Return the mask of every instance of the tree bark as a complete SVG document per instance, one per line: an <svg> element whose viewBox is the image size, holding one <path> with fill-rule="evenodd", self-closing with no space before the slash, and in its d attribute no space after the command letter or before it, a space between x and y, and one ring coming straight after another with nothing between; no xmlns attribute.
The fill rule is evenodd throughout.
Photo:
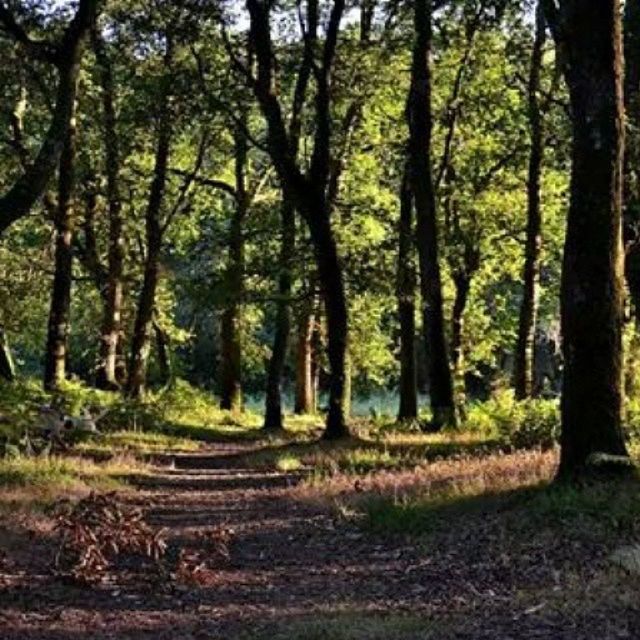
<svg viewBox="0 0 640 640"><path fill-rule="evenodd" d="M278 292L279 298L277 306L275 336L267 373L266 404L264 428L268 430L280 430L284 429L281 396L281 385L291 329L291 307L290 298L292 290L292 264L295 247L295 212L291 204L284 200L281 207L281 230L280 271L278 285Z"/></svg>
<svg viewBox="0 0 640 640"><path fill-rule="evenodd" d="M156 347L157 361L162 385L171 386L174 378L173 373L173 366L171 354L171 342L169 336L166 331L162 328L158 322L154 320L153 325L156 341Z"/></svg>
<svg viewBox="0 0 640 640"><path fill-rule="evenodd" d="M525 254L523 273L523 295L519 313L519 323L514 365L514 385L516 398L520 400L530 397L534 390L535 335L538 307L540 269L542 246L542 213L540 200L541 174L544 149L542 119L539 101L540 79L544 49L546 25L542 5L537 6L535 34L528 83L528 112L530 131L530 149L527 188L527 220Z"/></svg>
<svg viewBox="0 0 640 640"><path fill-rule="evenodd" d="M166 186L171 137L171 110L169 104L171 78L170 69L173 51L170 39L165 57L166 76L163 80L164 84L157 129L157 145L155 154L153 179L151 184L145 218L146 242L146 256L143 281L138 301L129 361L129 370L125 392L128 397L138 398L142 396L145 389L150 346L150 336L155 306L156 293L159 279L163 227L161 221L161 214Z"/></svg>
<svg viewBox="0 0 640 640"><path fill-rule="evenodd" d="M70 317L73 258L73 218L74 212L73 195L75 183L76 124L74 111L72 113L60 159L58 186L58 200L54 216L55 240L54 275L48 325L44 374L44 388L49 391L57 389L66 379Z"/></svg>
<svg viewBox="0 0 640 640"><path fill-rule="evenodd" d="M454 302L452 311L451 346L451 354L454 379L458 382L459 393L462 397L458 398L458 406L463 408L465 400L464 367L463 336L464 336L464 315L466 308L471 285L471 277L467 272L455 274L453 278L455 290Z"/></svg>
<svg viewBox="0 0 640 640"><path fill-rule="evenodd" d="M568 216L561 288L561 310L564 363L564 374L561 406L562 420L560 476L575 476L589 470L589 457L595 453L627 455L621 424L622 400L623 259L621 226L624 129L620 4L618 0L605 0L587 3L576 0L564 0L558 4L549 0L545 4L546 16L564 59L564 73L569 89L572 114L572 155L571 198Z"/></svg>
<svg viewBox="0 0 640 640"><path fill-rule="evenodd" d="M15 366L11 351L4 328L0 327L0 377L10 382L15 381Z"/></svg>
<svg viewBox="0 0 640 640"><path fill-rule="evenodd" d="M244 227L248 206L248 199L245 183L245 173L247 157L247 141L243 130L239 127L235 134L235 163L236 201L230 229L228 265L226 273L226 293L228 301L222 315L221 330L221 340L220 405L222 409L238 413L243 410L242 393L242 305L245 263Z"/></svg>
<svg viewBox="0 0 640 640"><path fill-rule="evenodd" d="M411 421L417 419L418 413L417 375L415 341L415 306L416 272L413 258L412 197L409 181L409 167L405 165L400 192L400 214L398 240L397 294L400 331L400 368L398 421Z"/></svg>
<svg viewBox="0 0 640 640"><path fill-rule="evenodd" d="M316 409L313 364L313 340L315 321L315 316L310 308L303 310L298 325L296 352L296 372L294 413L297 415L314 414Z"/></svg>
<svg viewBox="0 0 640 640"><path fill-rule="evenodd" d="M315 125L313 148L308 170L303 172L298 164L292 141L292 137L285 124L279 99L274 90L273 50L270 27L270 5L256 0L246 0L250 16L250 37L257 64L257 76L251 84L267 124L267 144L286 197L290 200L308 225L314 250L327 318L328 353L331 372L329 407L324 438L333 439L348 435L346 417L344 413L345 365L348 343L348 314L342 268L331 223L331 207L329 197L331 161L331 101L331 74L334 64L341 19L345 9L345 0L333 0L319 62L313 59L318 19L318 3L309 3L310 8L304 54L311 58L309 68L313 68L316 85L314 121Z"/></svg>
<svg viewBox="0 0 640 640"><path fill-rule="evenodd" d="M102 93L103 119L102 131L105 154L109 232L107 280L103 296L104 304L99 355L100 361L97 372L97 387L105 389L117 389L125 378L126 370L122 365L118 347L122 339L123 273L124 251L123 222L119 182L120 162L119 141L116 122L114 87L112 65L100 35L94 29L93 36L94 51L97 59Z"/></svg>
<svg viewBox="0 0 640 640"><path fill-rule="evenodd" d="M445 336L442 285L439 259L437 214L431 163L431 144L432 132L430 55L432 34L430 0L416 0L414 7L415 40L413 50L411 85L407 108L407 117L410 131L409 158L411 169L411 184L416 211L417 237L420 271L420 282L425 340L428 350L428 363L431 407L433 415L431 428L436 430L457 424L452 379Z"/></svg>
<svg viewBox="0 0 640 640"><path fill-rule="evenodd" d="M336 241L327 212L314 211L308 219L321 286L327 320L327 347L330 372L328 411L326 427L323 437L327 439L338 439L347 435L345 395L347 391L346 368L346 361L348 350L348 314L342 268L338 253Z"/></svg>

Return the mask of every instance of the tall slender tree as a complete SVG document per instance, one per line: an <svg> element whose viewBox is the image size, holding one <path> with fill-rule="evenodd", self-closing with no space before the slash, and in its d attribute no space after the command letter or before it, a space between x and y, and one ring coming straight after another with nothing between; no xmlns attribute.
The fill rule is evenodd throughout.
<svg viewBox="0 0 640 640"><path fill-rule="evenodd" d="M413 203L409 177L410 169L407 162L404 167L400 189L400 213L398 229L398 258L396 292L398 303L398 314L400 329L400 372L398 421L410 421L418 418L417 367L415 341L415 313L416 271L413 255L414 240L413 227Z"/></svg>
<svg viewBox="0 0 640 640"><path fill-rule="evenodd" d="M538 309L540 269L542 246L542 211L540 199L542 163L544 150L543 137L543 125L540 104L541 74L546 34L546 26L542 4L539 2L536 9L536 22L527 91L530 144L527 186L527 219L525 253L523 272L523 292L519 315L519 323L514 365L514 384L516 399L528 398L533 393L535 334Z"/></svg>
<svg viewBox="0 0 640 640"><path fill-rule="evenodd" d="M246 125L246 111L242 110L243 114L234 134L234 160L235 188L234 209L231 221L229 239L228 264L225 281L227 303L222 315L221 328L221 359L220 386L221 408L237 413L242 410L242 310L245 263L244 228L247 214L249 199L246 186L247 141L245 133Z"/></svg>
<svg viewBox="0 0 640 640"><path fill-rule="evenodd" d="M160 100L156 124L156 145L153 177L150 188L145 217L146 247L143 281L138 300L137 309L132 339L126 393L132 397L142 396L145 388L156 293L159 281L163 231L162 216L162 208L166 188L172 131L171 88L173 80L172 68L174 57L174 46L172 34L166 34L163 75L161 79Z"/></svg>
<svg viewBox="0 0 640 640"><path fill-rule="evenodd" d="M72 113L60 159L57 203L53 206L55 238L54 271L45 355L44 386L45 390L55 390L66 379L68 358L68 341L69 337L73 260L74 206L75 167L76 161L76 127L74 113Z"/></svg>
<svg viewBox="0 0 640 640"><path fill-rule="evenodd" d="M331 74L333 69L341 21L345 8L345 0L336 0L332 3L323 45L319 47L318 37L319 6L316 0L309 1L305 30L304 47L314 51L320 47L320 61L313 59L313 75L316 85L315 108L314 112L315 128L310 166L305 172L292 153L290 139L284 120L282 106L274 87L274 52L271 34L270 4L256 0L246 0L250 18L250 34L257 65L257 74L254 78L248 68L242 70L253 89L267 123L269 151L287 198L292 202L309 227L326 311L330 370L329 406L325 434L327 438L340 438L348 433L344 408L346 372L345 362L348 345L348 313L342 265L332 224L329 196L331 161L331 132L332 128L331 107Z"/></svg>
<svg viewBox="0 0 640 640"><path fill-rule="evenodd" d="M95 28L92 33L92 41L98 69L98 76L102 94L102 136L105 154L105 163L107 182L107 200L109 227L108 252L108 261L106 273L106 281L101 288L104 302L103 316L101 328L100 357L97 374L97 383L100 388L118 388L124 381L125 368L121 357L123 337L122 332L123 283L124 248L122 202L120 190L120 149L115 106L115 92L112 63L100 33Z"/></svg>
<svg viewBox="0 0 640 640"><path fill-rule="evenodd" d="M432 0L416 0L414 4L414 26L415 36L413 48L410 89L406 111L410 134L409 149L409 160L411 168L411 185L416 213L416 240L418 248L424 333L428 352L428 362L430 399L433 416L432 428L436 430L448 425L456 425L456 415L453 386L445 330L441 273L439 258L437 213L431 162L432 126L431 81L430 57L432 41Z"/></svg>

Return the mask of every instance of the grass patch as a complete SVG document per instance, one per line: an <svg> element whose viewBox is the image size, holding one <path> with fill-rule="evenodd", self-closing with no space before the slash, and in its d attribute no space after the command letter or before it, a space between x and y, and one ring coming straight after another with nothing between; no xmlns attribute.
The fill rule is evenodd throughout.
<svg viewBox="0 0 640 640"><path fill-rule="evenodd" d="M273 640L430 640L436 637L433 623L425 619L410 615L379 615L347 613L329 616L320 615L293 621L279 626L268 635ZM244 640L253 640L263 636L250 635Z"/></svg>
<svg viewBox="0 0 640 640"><path fill-rule="evenodd" d="M122 451L134 454L145 454L170 451L175 452L193 452L201 448L202 443L192 439L177 437L162 433L133 431L118 431L98 436L94 436L75 445L73 451L81 454L98 456L111 454L115 451Z"/></svg>
<svg viewBox="0 0 640 640"><path fill-rule="evenodd" d="M78 493L94 490L106 491L124 488L127 476L134 472L138 474L147 472L146 466L130 457L117 456L103 463L97 463L84 458L59 456L26 458L25 457L0 459L0 505L10 505L16 502L25 503L46 503L71 493Z"/></svg>
<svg viewBox="0 0 640 640"><path fill-rule="evenodd" d="M295 471L301 469L303 465L299 458L291 454L286 454L279 456L276 462L276 467L279 471L286 472Z"/></svg>
<svg viewBox="0 0 640 640"><path fill-rule="evenodd" d="M512 532L524 536L551 530L570 539L588 540L606 542L616 535L633 534L640 530L640 482L633 480L603 482L579 487L540 481L534 477L530 481L519 484L507 482L501 487L489 487L481 481L460 485L449 483L426 494L395 496L378 496L366 498L361 504L367 527L378 532L421 536L443 527L450 528L476 517L485 518L490 515L499 515L505 527Z"/></svg>

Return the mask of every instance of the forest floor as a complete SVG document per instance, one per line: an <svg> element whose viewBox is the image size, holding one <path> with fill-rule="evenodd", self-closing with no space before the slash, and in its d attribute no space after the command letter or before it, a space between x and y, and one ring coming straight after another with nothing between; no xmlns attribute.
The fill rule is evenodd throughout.
<svg viewBox="0 0 640 640"><path fill-rule="evenodd" d="M556 464L556 452L498 453L481 449L462 454L440 452L422 466L394 468L393 442L378 456L383 468L375 468L371 445L364 449L358 444L273 443L240 441L210 442L193 452L156 453L144 473L133 473L117 500L142 508L150 526L166 529L168 571L160 572L148 563L115 562L105 579L94 585L73 584L51 570L58 543L49 510L0 510L0 636L1 640L107 638L291 640L543 639L556 640L639 638L640 621L639 576L620 570L610 559L617 548L636 543L640 511L636 484L573 490L546 486ZM174 577L179 560L197 567L190 581ZM321 472L318 460L345 460L353 466Z"/></svg>

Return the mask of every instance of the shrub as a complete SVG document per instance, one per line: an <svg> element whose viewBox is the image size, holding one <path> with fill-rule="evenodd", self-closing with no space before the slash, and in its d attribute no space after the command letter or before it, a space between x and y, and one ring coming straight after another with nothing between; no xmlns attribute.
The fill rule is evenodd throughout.
<svg viewBox="0 0 640 640"><path fill-rule="evenodd" d="M533 399L516 401L511 390L505 390L499 392L487 402L477 404L470 408L465 429L481 432L489 436L497 436L503 444L516 449L526 449L535 448L550 449L558 442L560 431L558 404L557 400Z"/></svg>

